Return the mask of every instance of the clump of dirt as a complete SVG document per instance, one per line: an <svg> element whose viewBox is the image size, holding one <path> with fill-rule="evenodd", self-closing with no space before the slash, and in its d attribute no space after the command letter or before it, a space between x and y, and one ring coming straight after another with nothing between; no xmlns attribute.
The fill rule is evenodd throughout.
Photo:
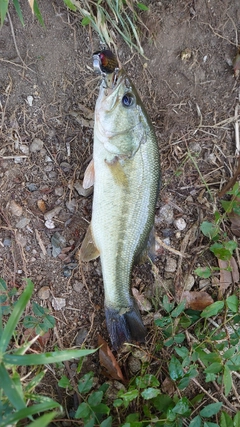
<svg viewBox="0 0 240 427"><path fill-rule="evenodd" d="M0 274L10 286L16 286L21 294L25 277L30 277L35 285L34 301L50 308L57 321L58 338L53 337L49 347L60 339L62 347L66 348L85 341L87 346L95 347L97 334L101 333L108 339L104 320L102 279L100 261L78 265L75 255L91 219L91 194L85 195L81 187L84 170L91 159L93 136L93 114L99 82L92 72L91 54L99 47L97 34L92 38L77 16L67 11L60 0L39 3L46 27L42 28L28 12L26 1L22 6L26 25L22 27L13 8L0 33L0 59L1 63L0 96L1 119L0 150ZM133 273L133 285L150 299L160 291L159 302L155 297L152 311L159 309L162 294L166 292L174 294L175 279L182 242L189 230L193 230L185 250L188 256L178 272L182 280L192 274L194 289L199 289L199 281L193 274L194 267L206 264L206 247L199 231L199 223L213 214L215 203L208 193L215 195L225 182L230 179L236 166L234 126L234 113L239 94L239 81L234 79L232 61L237 51L237 37L239 33L240 12L238 0L228 0L224 2L152 2L150 10L143 15L143 19L150 32L143 35L142 42L147 59L132 53L123 42L117 41L119 58L133 80L152 119L158 140L162 167L162 187L156 211L156 226L158 237L166 244L158 248L159 257L156 263L158 277L153 277L150 264L137 266ZM50 298L43 298L42 287L48 287ZM145 322L150 326L153 317L145 316ZM96 369L97 358L93 358L92 367ZM210 280L206 286L214 293Z"/></svg>

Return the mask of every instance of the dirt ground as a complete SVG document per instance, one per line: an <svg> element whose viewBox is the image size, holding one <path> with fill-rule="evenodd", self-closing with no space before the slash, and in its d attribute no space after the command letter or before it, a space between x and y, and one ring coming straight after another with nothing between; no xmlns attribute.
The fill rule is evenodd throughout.
<svg viewBox="0 0 240 427"><path fill-rule="evenodd" d="M0 275L10 286L16 286L21 294L25 277L31 278L35 285L33 300L50 309L57 321L58 338L54 332L46 348L52 348L60 343L65 348L84 342L87 347L96 347L98 332L108 341L103 308L103 288L100 261L78 266L75 253L83 238L91 218L92 194L82 195L81 180L92 153L93 137L93 114L99 82L92 70L92 53L100 48L98 37L81 26L78 15L67 11L61 0L43 1L39 3L46 27L42 28L29 12L27 2L22 2L25 25L23 28L13 8L9 9L10 14L0 32L0 106L1 112L0 155ZM215 208L215 195L232 176L237 166L234 126L235 107L239 98L239 81L234 76L232 62L236 54L240 33L240 13L239 0L196 0L192 2L164 0L160 2L151 2L150 10L142 15L148 30L143 30L142 41L146 59L133 52L120 40L116 40L119 58L134 82L150 115L158 138L162 169L162 187L156 211L156 232L158 237L173 249L180 251L184 237L191 229L192 235L185 252L189 255L181 266L182 282L189 280L197 291L202 284L193 272L198 265L206 265L206 253L202 256L204 244L198 225L205 219L211 219ZM161 296L167 292L174 295L174 280L179 259L177 254L159 246L156 264L158 273L153 274L150 264L136 266L133 273L133 286L148 298L150 313L143 312L143 318L149 329L149 347L151 342L151 322L160 302L155 297L157 289ZM90 368L99 372L97 356L90 363ZM205 285L213 296L215 291L209 280ZM46 384L48 394L53 395L50 384ZM214 197L211 201L205 182Z"/></svg>

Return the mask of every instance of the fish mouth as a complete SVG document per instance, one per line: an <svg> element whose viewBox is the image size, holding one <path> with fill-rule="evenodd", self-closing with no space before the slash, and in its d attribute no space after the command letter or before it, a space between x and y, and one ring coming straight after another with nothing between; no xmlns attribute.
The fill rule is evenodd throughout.
<svg viewBox="0 0 240 427"><path fill-rule="evenodd" d="M117 106L125 91L131 90L131 85L123 69L121 69L109 75L103 77L101 88L102 86L102 91L103 97L102 99L108 112L112 111ZM122 85L124 86L124 90L119 90Z"/></svg>

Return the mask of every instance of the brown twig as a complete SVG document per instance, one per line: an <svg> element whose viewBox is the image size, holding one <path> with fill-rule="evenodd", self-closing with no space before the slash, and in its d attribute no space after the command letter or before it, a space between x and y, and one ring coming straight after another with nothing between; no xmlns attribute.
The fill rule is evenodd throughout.
<svg viewBox="0 0 240 427"><path fill-rule="evenodd" d="M219 198L222 198L226 193L229 189L231 189L236 182L238 177L240 173L240 155L238 158L238 165L237 169L234 174L233 176L229 181L222 189L218 194L217 194Z"/></svg>

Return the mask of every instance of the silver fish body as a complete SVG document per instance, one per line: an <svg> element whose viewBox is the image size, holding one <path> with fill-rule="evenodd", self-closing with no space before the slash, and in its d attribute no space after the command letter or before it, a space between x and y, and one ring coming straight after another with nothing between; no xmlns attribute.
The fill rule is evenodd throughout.
<svg viewBox="0 0 240 427"><path fill-rule="evenodd" d="M159 190L160 168L158 147L153 128L134 86L122 69L111 88L111 77L102 82L95 110L94 141L93 159L94 169L94 190L91 229L91 245L95 248L94 257L99 253L101 261L105 296L105 310L107 325L113 347L117 349L123 342L136 341L143 342L146 334L137 305L130 291L132 267L134 263L146 247L154 222L155 208ZM84 259L85 242L82 247L82 259Z"/></svg>

